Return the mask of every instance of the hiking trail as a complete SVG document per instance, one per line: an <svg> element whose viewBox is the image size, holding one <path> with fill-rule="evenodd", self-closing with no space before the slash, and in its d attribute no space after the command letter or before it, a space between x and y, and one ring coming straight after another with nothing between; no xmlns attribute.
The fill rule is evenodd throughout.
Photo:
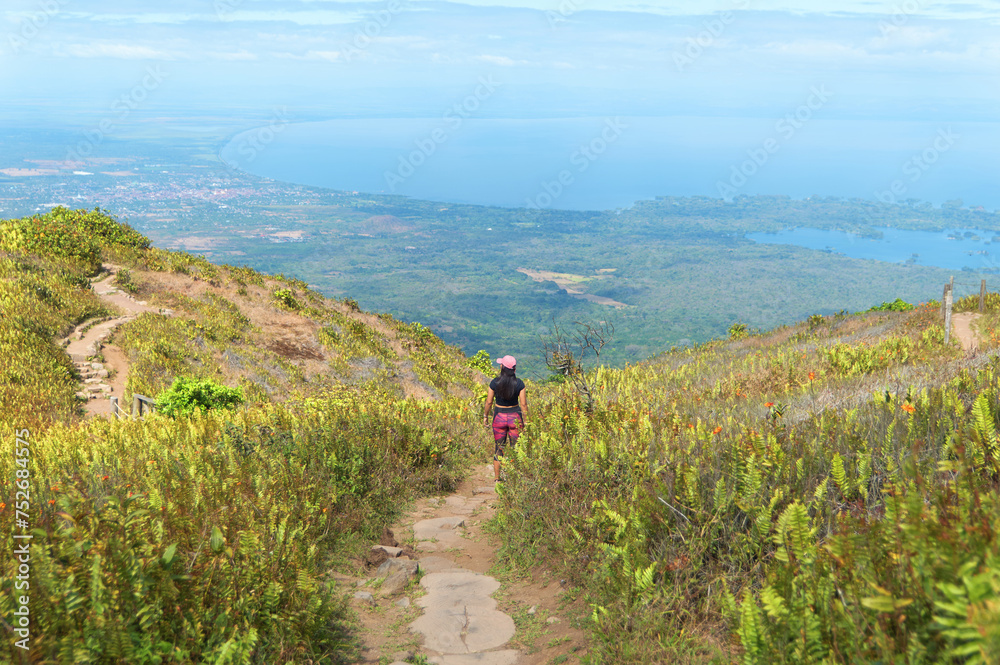
<svg viewBox="0 0 1000 665"><path fill-rule="evenodd" d="M959 341L963 349L967 352L974 351L978 351L979 345L978 334L974 331L972 327L975 321L979 319L981 315L974 313L959 313L952 316L952 325L955 336Z"/></svg>
<svg viewBox="0 0 1000 665"><path fill-rule="evenodd" d="M552 662L578 663L586 652L584 631L574 626L566 611L562 583L542 571L535 575L537 581L514 581L503 585L488 573L493 564L496 549L482 527L494 513L497 500L492 465L478 465L450 496L423 498L397 524L395 532L405 536L402 546L388 529L368 560L372 577L359 579L335 574L338 583L351 590L361 623L364 645L361 662L403 665L421 656L434 665L539 665ZM419 584L406 585L420 574Z"/></svg>
<svg viewBox="0 0 1000 665"><path fill-rule="evenodd" d="M87 415L113 415L110 397L123 395L129 367L127 358L118 346L103 344L119 326L132 320L141 313L150 312L172 315L172 311L149 306L145 301L139 301L112 284L120 267L110 264L102 264L102 272L91 285L95 292L104 303L125 313L120 316L109 319L91 319L78 325L62 344L84 380L76 396L87 400L84 409ZM103 363L92 359L99 354L103 355ZM121 405L122 409L128 410L125 405Z"/></svg>

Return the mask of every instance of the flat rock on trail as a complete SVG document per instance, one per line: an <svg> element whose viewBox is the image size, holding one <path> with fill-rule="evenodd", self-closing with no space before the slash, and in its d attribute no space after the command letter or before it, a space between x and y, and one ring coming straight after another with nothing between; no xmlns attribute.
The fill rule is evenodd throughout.
<svg viewBox="0 0 1000 665"><path fill-rule="evenodd" d="M419 585L410 583L401 596L386 596L380 592L380 578L373 569L368 580L337 576L340 584L353 590L364 643L363 662L401 664L419 654L435 665L539 665L553 661L577 664L585 653L584 633L566 616L559 597L563 589L558 580L544 579L538 583L517 580L504 585L488 573L494 562L495 545L481 527L494 513L497 496L494 489L492 465L477 467L451 496L420 499L393 530L407 546L402 555L417 559L421 575Z"/></svg>

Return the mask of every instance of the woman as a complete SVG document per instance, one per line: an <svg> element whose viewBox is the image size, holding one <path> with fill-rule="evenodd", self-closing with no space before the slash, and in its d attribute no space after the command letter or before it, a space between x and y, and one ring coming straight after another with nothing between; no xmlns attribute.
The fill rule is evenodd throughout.
<svg viewBox="0 0 1000 665"><path fill-rule="evenodd" d="M516 377L516 359L512 356L508 355L495 361L501 365L500 375L491 381L487 396L483 423L489 427L492 408L492 426L495 442L494 466L495 482L499 482L501 463L507 441L514 445L524 424L524 419L527 414L525 383Z"/></svg>

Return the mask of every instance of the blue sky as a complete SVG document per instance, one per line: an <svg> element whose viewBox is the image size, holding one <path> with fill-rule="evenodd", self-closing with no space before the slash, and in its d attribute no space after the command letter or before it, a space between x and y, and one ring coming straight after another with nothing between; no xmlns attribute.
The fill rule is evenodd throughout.
<svg viewBox="0 0 1000 665"><path fill-rule="evenodd" d="M593 0L511 0L338 2L327 0L186 0L134 2L122 0L6 0L0 14L0 85L8 93L4 115L31 118L53 114L99 113L147 79L150 66L161 72L162 83L142 97L145 111L257 109L261 114L279 104L309 118L438 114L443 104L487 74L503 82L505 91L490 112L499 116L532 117L610 113L639 114L772 114L798 101L812 85L825 84L837 93L831 116L993 121L1000 95L1000 0L948 3L914 0L871 1L681 0L672 3Z"/></svg>

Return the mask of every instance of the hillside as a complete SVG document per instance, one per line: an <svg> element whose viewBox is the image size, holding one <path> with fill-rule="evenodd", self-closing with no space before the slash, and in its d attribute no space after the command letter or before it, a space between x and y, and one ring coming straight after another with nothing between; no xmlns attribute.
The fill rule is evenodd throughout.
<svg viewBox="0 0 1000 665"><path fill-rule="evenodd" d="M572 385L540 392L527 444L516 449L495 525L504 542L500 561L518 568L546 565L589 605L595 663L741 662L746 663L991 663L1000 662L1000 540L1000 409L997 396L1000 295L989 294L985 313L978 315L978 297L959 300L955 311L968 313L980 347L963 351L954 336L946 346L939 305L933 302L905 312L882 311L821 317L753 336L737 330L735 338L666 353L632 367L597 369L587 376L593 405Z"/></svg>
<svg viewBox="0 0 1000 665"><path fill-rule="evenodd" d="M422 326L360 311L351 300L326 300L297 281L151 247L146 238L104 214L57 210L48 216L0 223L0 435L13 452L0 460L8 552L30 535L30 588L15 587L20 562L4 558L0 615L13 618L30 592L30 643L25 653L8 640L5 657L62 663L352 663L363 658L351 601L335 583L338 571L363 566L363 554L414 498L449 492L473 465L487 466L492 447L480 421L483 374ZM496 572L503 579L560 580L560 601L590 635L586 661L575 651L554 656L551 662L631 663L996 662L1000 653L1000 492L1000 414L996 352L1000 342L1000 294L988 294L982 315L975 297L956 303L978 344L967 349L945 337L938 303L820 316L762 333L734 326L731 336L620 368L602 367L558 381L528 384L530 412L526 430L508 459L488 529L499 544ZM62 344L109 323L103 346L124 398L136 393L163 398L177 377L207 381L209 409L155 414L140 421L86 416L94 401L77 397L83 379ZM518 632L533 664L530 644L560 645L522 611Z"/></svg>
<svg viewBox="0 0 1000 665"><path fill-rule="evenodd" d="M30 597L25 650L6 639L4 662L252 662L353 662L359 645L344 598L333 586L333 570L353 564L411 498L452 488L470 459L485 457L485 447L468 448L469 401L483 394L482 376L459 351L442 343L423 326L363 312L351 300L333 301L319 296L294 279L266 276L249 269L214 265L200 258L150 247L148 239L103 213L57 209L48 215L0 223L0 437L10 445L0 463L7 552L29 537L30 565L15 588L19 559L5 556L0 607L9 634ZM194 402L209 408L136 420L89 416L100 399L89 399L88 386L118 385L123 407L137 393L158 398L165 408L176 378L195 381ZM111 370L92 378L78 370L70 353L97 330L98 348L76 353Z"/></svg>
<svg viewBox="0 0 1000 665"><path fill-rule="evenodd" d="M339 302L318 295L297 279L266 276L246 267L218 266L191 254L152 248L146 238L99 212L73 212L58 208L46 216L6 222L0 231L0 288L4 289L3 337L8 345L4 401L15 418L30 418L29 424L50 419L71 420L79 414L76 396L81 380L53 340L76 338L105 321L115 321L103 353L121 357L128 369L121 402L127 405L134 393L155 396L182 375L239 386L252 403L350 386L375 386L395 396L433 397L443 393L469 397L477 380L462 353L441 343L426 327L362 311L350 297ZM142 302L143 308L129 308L129 302ZM108 298L117 291L128 300Z"/></svg>

